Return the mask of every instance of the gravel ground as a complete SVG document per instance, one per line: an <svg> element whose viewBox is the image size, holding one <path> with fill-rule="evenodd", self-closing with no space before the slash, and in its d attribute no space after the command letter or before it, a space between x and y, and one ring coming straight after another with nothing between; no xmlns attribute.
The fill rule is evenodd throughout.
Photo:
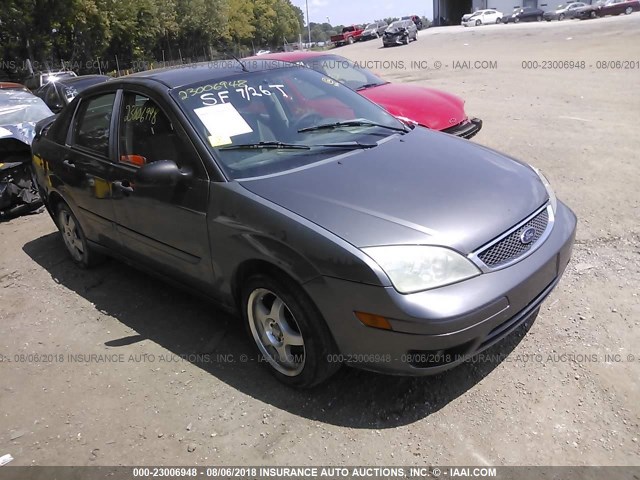
<svg viewBox="0 0 640 480"><path fill-rule="evenodd" d="M640 60L640 14L599 20L470 28L452 27L421 32L418 43L382 50L376 40L335 50L355 60L421 60L442 62L440 68L377 70L390 80L438 87L466 98L468 112L484 119L485 127L473 141L502 151L540 167L553 182L558 195L578 213L579 225L574 257L560 285L543 305L537 321L485 353L485 357L433 378L401 378L343 369L333 381L312 391L296 392L279 385L258 363L241 359L254 353L238 322L211 306L113 260L92 271L80 271L71 264L47 214L25 216L0 225L0 358L0 454L12 453L15 465L222 464L249 465L371 464L380 465L640 465L640 341L640 219L637 116L640 111L640 70L602 70L595 67L598 60ZM586 60L585 70L542 70L522 69L522 60ZM453 68L455 61L496 60L495 69Z"/></svg>

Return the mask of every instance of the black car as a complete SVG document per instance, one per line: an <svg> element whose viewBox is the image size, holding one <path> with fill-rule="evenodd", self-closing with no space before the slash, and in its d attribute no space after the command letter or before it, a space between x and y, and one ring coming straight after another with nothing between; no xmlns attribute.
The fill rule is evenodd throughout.
<svg viewBox="0 0 640 480"><path fill-rule="evenodd" d="M605 2L599 2L593 5L588 5L581 8L576 11L575 17L581 20L590 18L603 17L609 15L613 15L630 14L635 11L640 11L640 0L608 0Z"/></svg>
<svg viewBox="0 0 640 480"><path fill-rule="evenodd" d="M543 14L544 20L549 21L556 20L561 21L565 19L570 19L575 17L577 10L584 7L588 5L580 1L567 4L563 5L559 5L555 11L548 11Z"/></svg>
<svg viewBox="0 0 640 480"><path fill-rule="evenodd" d="M86 76L69 77L65 77L50 81L36 90L34 94L44 100L47 105L54 113L58 113L82 91L91 86L109 81L111 77L103 75L84 75Z"/></svg>
<svg viewBox="0 0 640 480"><path fill-rule="evenodd" d="M382 38L384 47L395 45L407 44L411 41L417 41L418 37L418 29L412 20L400 20L394 22L387 27Z"/></svg>
<svg viewBox="0 0 640 480"><path fill-rule="evenodd" d="M514 23L534 21L542 21L544 17L544 11L538 8L530 7L526 7L516 10L512 15L504 16L502 20L504 23Z"/></svg>
<svg viewBox="0 0 640 480"><path fill-rule="evenodd" d="M95 264L105 252L210 298L226 309L240 314L263 362L281 382L300 387L312 386L331 376L344 362L362 368L411 375L434 374L462 363L466 358L491 346L537 315L540 305L559 281L570 257L577 218L554 194L546 178L537 169L460 138L402 122L346 86L312 69L272 60L249 60L148 71L116 79L81 93L55 119L39 122L32 150L37 179L45 203L74 262L85 267Z"/></svg>

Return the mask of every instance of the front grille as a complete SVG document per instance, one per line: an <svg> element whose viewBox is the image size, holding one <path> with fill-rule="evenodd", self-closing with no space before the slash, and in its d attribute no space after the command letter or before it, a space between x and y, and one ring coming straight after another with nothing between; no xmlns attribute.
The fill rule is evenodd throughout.
<svg viewBox="0 0 640 480"><path fill-rule="evenodd" d="M475 119L466 120L458 124L443 130L442 131L446 133L464 138L469 139L476 135L480 131L482 127L482 120L473 118Z"/></svg>
<svg viewBox="0 0 640 480"><path fill-rule="evenodd" d="M491 268L495 268L510 262L522 256L534 246L546 230L549 222L549 216L547 207L537 215L507 236L480 253L478 257L485 265ZM523 243L521 240L521 234L531 227L535 228L535 234L529 243Z"/></svg>

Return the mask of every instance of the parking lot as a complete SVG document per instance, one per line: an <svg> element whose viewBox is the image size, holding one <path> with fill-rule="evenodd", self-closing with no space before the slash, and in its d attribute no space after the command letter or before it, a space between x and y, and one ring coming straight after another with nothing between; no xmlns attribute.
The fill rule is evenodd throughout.
<svg viewBox="0 0 640 480"><path fill-rule="evenodd" d="M48 214L24 216L0 225L0 455L10 453L16 465L181 465L204 464L251 465L363 464L392 465L640 465L640 221L640 138L636 130L640 105L640 13L625 16L600 20L425 29L411 45L384 49L378 39L336 49L335 53L369 65L387 80L427 85L464 97L468 114L483 118L484 128L472 141L533 164L547 174L559 197L577 213L579 224L573 259L562 281L542 307L538 320L475 359L445 374L423 378L390 377L345 368L327 384L303 393L282 387L256 362L252 344L237 321L211 305L114 260L94 270L79 270L71 262Z"/></svg>

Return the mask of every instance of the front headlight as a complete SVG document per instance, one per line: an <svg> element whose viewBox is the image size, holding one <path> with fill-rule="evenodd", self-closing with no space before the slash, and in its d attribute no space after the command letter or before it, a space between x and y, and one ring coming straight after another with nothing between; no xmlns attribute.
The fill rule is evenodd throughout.
<svg viewBox="0 0 640 480"><path fill-rule="evenodd" d="M480 274L480 270L465 257L447 248L431 246L380 246L361 249L374 260L386 273L396 290L402 293L411 293L438 287L461 281Z"/></svg>
<svg viewBox="0 0 640 480"><path fill-rule="evenodd" d="M538 176L543 184L549 196L549 200L552 207L553 212L556 212L557 203L557 199L554 191L550 183L541 171L534 166L530 165L530 166Z"/></svg>

